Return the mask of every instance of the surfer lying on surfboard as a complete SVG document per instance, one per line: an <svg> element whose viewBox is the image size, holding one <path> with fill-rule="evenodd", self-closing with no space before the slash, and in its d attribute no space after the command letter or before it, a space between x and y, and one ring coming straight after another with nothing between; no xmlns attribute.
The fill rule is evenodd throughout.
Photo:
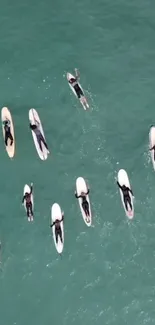
<svg viewBox="0 0 155 325"><path fill-rule="evenodd" d="M75 78L71 78L69 81L69 82L72 86L74 89L76 93L78 98L81 99L79 98L84 97L83 91L82 90L79 86L78 82L79 78L79 74L77 69L75 69Z"/></svg>
<svg viewBox="0 0 155 325"><path fill-rule="evenodd" d="M62 236L62 232L60 224L64 219L64 214L62 211L62 218L61 220L57 219L49 226L52 227L55 225L55 233L56 243L58 243L58 235L60 238L61 242L63 242Z"/></svg>
<svg viewBox="0 0 155 325"><path fill-rule="evenodd" d="M31 196L33 189L33 183L31 183L30 190L29 194L27 191L23 197L22 202L23 205L25 200L26 203L27 217L29 218L31 215L33 218L33 210L32 205Z"/></svg>
<svg viewBox="0 0 155 325"><path fill-rule="evenodd" d="M39 123L40 122L36 121L35 120L36 124L31 124L30 122L30 129L35 133L40 149L42 152L42 142L46 148L48 153L49 153L49 150L46 142L41 132L40 131L39 127Z"/></svg>
<svg viewBox="0 0 155 325"><path fill-rule="evenodd" d="M154 150L154 161L155 159L155 144L153 147L149 149L150 151Z"/></svg>
<svg viewBox="0 0 155 325"><path fill-rule="evenodd" d="M75 190L75 196L78 200L80 197L82 200L82 207L86 215L86 216L90 216L89 208L89 204L86 198L86 194L87 196L89 194L89 190L88 188L87 193L81 192L81 195L78 196Z"/></svg>
<svg viewBox="0 0 155 325"><path fill-rule="evenodd" d="M8 139L10 139L11 143L10 141L10 146L12 146L13 142L13 137L11 133L10 126L11 128L11 124L10 122L7 118L2 122L3 124L3 125L5 133L5 144L7 147L8 143Z"/></svg>
<svg viewBox="0 0 155 325"><path fill-rule="evenodd" d="M133 193L131 189L130 188L125 186L126 185L121 186L117 180L117 184L122 191L124 200L124 202L127 212L128 210L128 202L130 206L131 211L132 209L131 199L129 193L129 191L132 195L133 197Z"/></svg>

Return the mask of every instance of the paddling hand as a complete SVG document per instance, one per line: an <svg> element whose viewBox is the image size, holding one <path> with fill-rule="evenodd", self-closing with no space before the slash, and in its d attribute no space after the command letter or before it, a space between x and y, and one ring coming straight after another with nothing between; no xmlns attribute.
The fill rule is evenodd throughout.
<svg viewBox="0 0 155 325"><path fill-rule="evenodd" d="M79 73L77 68L75 68L75 74L77 79L79 79L80 78Z"/></svg>

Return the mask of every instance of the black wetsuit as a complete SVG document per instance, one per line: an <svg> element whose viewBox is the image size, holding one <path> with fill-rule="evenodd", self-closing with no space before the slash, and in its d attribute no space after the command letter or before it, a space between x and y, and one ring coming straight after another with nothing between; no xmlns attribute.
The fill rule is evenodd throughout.
<svg viewBox="0 0 155 325"><path fill-rule="evenodd" d="M151 148L150 149L151 151L154 150L154 162L155 160L155 145Z"/></svg>
<svg viewBox="0 0 155 325"><path fill-rule="evenodd" d="M41 152L42 150L42 142L48 151L49 150L45 140L37 125L33 124L30 124L30 127L33 132L34 130L34 132L36 135Z"/></svg>
<svg viewBox="0 0 155 325"><path fill-rule="evenodd" d="M84 211L86 215L86 216L90 216L89 208L89 204L86 198L86 195L90 194L89 193L89 188L87 192L88 193L83 194L85 195L79 195L78 197L76 192L75 197L77 198L81 198L82 200L82 206Z"/></svg>
<svg viewBox="0 0 155 325"><path fill-rule="evenodd" d="M26 207L27 213L27 217L30 217L30 215L33 216L33 210L32 205L31 196L33 189L32 185L30 188L30 193L25 193L24 197L23 195L22 203L24 203L25 200L26 202Z"/></svg>
<svg viewBox="0 0 155 325"><path fill-rule="evenodd" d="M8 140L9 138L11 142L10 143L11 146L13 143L13 137L11 133L10 126L10 121L9 120L5 120L4 122L3 120L3 124L5 132L5 143L6 147L8 144Z"/></svg>
<svg viewBox="0 0 155 325"><path fill-rule="evenodd" d="M69 81L69 82L72 86L74 89L79 99L82 97L80 96L84 96L84 95L81 88L80 87L78 83L77 78L71 78Z"/></svg>
<svg viewBox="0 0 155 325"><path fill-rule="evenodd" d="M124 185L122 187L119 183L118 181L117 184L122 191L124 200L124 202L127 212L128 210L128 202L132 211L131 197L130 199L129 191L133 196L133 194L132 190Z"/></svg>
<svg viewBox="0 0 155 325"><path fill-rule="evenodd" d="M61 227L60 226L60 222L62 222L64 218L63 215L61 220L58 220L58 219L54 222L53 223L50 227L53 227L55 224L55 231L56 243L58 243L58 235L60 238L61 242L63 242L62 235Z"/></svg>

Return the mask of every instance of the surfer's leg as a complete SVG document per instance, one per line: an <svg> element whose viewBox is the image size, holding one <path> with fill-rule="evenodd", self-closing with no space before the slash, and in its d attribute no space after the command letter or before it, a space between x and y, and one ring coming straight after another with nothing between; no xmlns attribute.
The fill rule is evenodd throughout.
<svg viewBox="0 0 155 325"><path fill-rule="evenodd" d="M8 137L9 138L11 142L10 145L14 144L13 143L13 137L11 133L12 132L9 132Z"/></svg>
<svg viewBox="0 0 155 325"><path fill-rule="evenodd" d="M29 207L30 209L29 203L26 203L26 207L27 217L29 217Z"/></svg>
<svg viewBox="0 0 155 325"><path fill-rule="evenodd" d="M32 202L29 204L29 209L32 217L33 215Z"/></svg>
<svg viewBox="0 0 155 325"><path fill-rule="evenodd" d="M128 197L125 196L124 198L124 202L126 210L128 211Z"/></svg>
<svg viewBox="0 0 155 325"><path fill-rule="evenodd" d="M48 150L49 150L46 142L43 136L42 137L42 133L40 136L41 140L46 148Z"/></svg>
<svg viewBox="0 0 155 325"><path fill-rule="evenodd" d="M89 205L87 201L85 203L84 201L85 209L86 216L89 216Z"/></svg>
<svg viewBox="0 0 155 325"><path fill-rule="evenodd" d="M130 206L131 211L132 209L132 207L130 195L128 198L128 202Z"/></svg>
<svg viewBox="0 0 155 325"><path fill-rule="evenodd" d="M87 216L89 216L90 215L89 210L89 205L87 201Z"/></svg>
<svg viewBox="0 0 155 325"><path fill-rule="evenodd" d="M82 207L85 213L86 213L85 210L85 203L83 201L82 206Z"/></svg>
<svg viewBox="0 0 155 325"><path fill-rule="evenodd" d="M84 95L80 87L79 89L79 98L84 97Z"/></svg>
<svg viewBox="0 0 155 325"><path fill-rule="evenodd" d="M5 145L7 146L9 135L8 137L8 132L5 132Z"/></svg>
<svg viewBox="0 0 155 325"><path fill-rule="evenodd" d="M86 202L83 202L82 205L84 211L87 217L88 213L88 210Z"/></svg>
<svg viewBox="0 0 155 325"><path fill-rule="evenodd" d="M62 234L61 227L59 230L59 234L61 242L63 242L62 238Z"/></svg>
<svg viewBox="0 0 155 325"><path fill-rule="evenodd" d="M55 227L55 233L56 243L58 243L58 236L59 234L57 229Z"/></svg>
<svg viewBox="0 0 155 325"><path fill-rule="evenodd" d="M39 147L42 152L42 145L41 144L42 140L40 134L38 137L37 135L37 139L39 146Z"/></svg>

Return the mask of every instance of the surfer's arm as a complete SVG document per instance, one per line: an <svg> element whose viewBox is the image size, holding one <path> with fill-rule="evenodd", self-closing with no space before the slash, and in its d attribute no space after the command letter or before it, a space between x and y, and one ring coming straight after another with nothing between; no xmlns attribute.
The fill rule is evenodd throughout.
<svg viewBox="0 0 155 325"><path fill-rule="evenodd" d="M49 226L52 227L55 225L55 222L54 222Z"/></svg>
<svg viewBox="0 0 155 325"><path fill-rule="evenodd" d="M33 130L33 124L31 122L29 125L31 130Z"/></svg>
<svg viewBox="0 0 155 325"><path fill-rule="evenodd" d="M77 199L81 197L80 195L79 197L75 191L75 196Z"/></svg>
<svg viewBox="0 0 155 325"><path fill-rule="evenodd" d="M118 185L121 190L122 188L118 181L117 180L117 185Z"/></svg>
<svg viewBox="0 0 155 325"><path fill-rule="evenodd" d="M32 194L33 190L33 183L31 183L30 188L30 194Z"/></svg>
<svg viewBox="0 0 155 325"><path fill-rule="evenodd" d="M132 191L129 187L128 189L129 191L132 195L133 196L134 196Z"/></svg>
<svg viewBox="0 0 155 325"><path fill-rule="evenodd" d="M22 203L23 205L25 198L25 194L22 199Z"/></svg>
<svg viewBox="0 0 155 325"><path fill-rule="evenodd" d="M84 194L88 195L89 193L89 189L87 189L87 193Z"/></svg>
<svg viewBox="0 0 155 325"><path fill-rule="evenodd" d="M153 147L148 150L152 151L154 149L154 145Z"/></svg>
<svg viewBox="0 0 155 325"><path fill-rule="evenodd" d="M78 71L76 67L75 70L75 74L76 80L80 79L80 76Z"/></svg>

